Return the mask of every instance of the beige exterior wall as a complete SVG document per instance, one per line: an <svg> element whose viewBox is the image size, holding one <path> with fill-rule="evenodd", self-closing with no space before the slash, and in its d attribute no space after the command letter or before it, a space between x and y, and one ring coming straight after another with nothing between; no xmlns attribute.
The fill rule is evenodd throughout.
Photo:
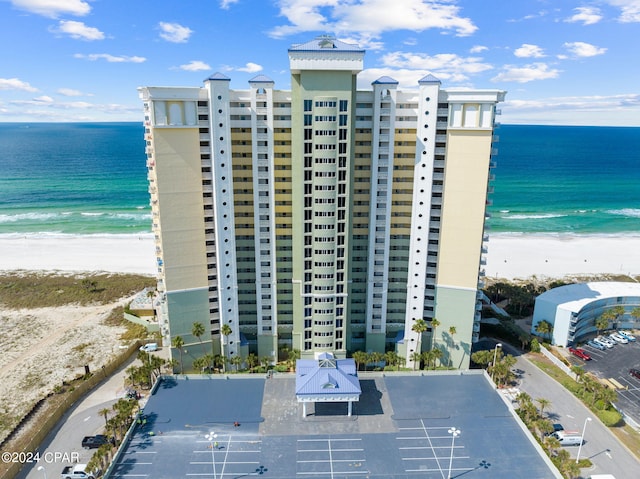
<svg viewBox="0 0 640 479"><path fill-rule="evenodd" d="M447 135L447 153L441 223L440 249L438 257L438 284L473 289L477 288L478 275L483 233L492 132L491 130L448 130Z"/></svg>
<svg viewBox="0 0 640 479"><path fill-rule="evenodd" d="M155 128L153 132L153 142L155 153L155 163L158 193L158 205L161 246L163 251L166 285L167 290L177 290L207 287L207 275L204 229L202 178L198 130L194 128L185 129Z"/></svg>

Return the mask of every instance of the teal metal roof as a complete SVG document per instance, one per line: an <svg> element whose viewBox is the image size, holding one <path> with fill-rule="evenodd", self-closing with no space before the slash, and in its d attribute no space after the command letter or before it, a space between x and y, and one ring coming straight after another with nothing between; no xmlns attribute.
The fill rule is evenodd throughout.
<svg viewBox="0 0 640 479"><path fill-rule="evenodd" d="M357 375L355 362L352 358L342 359L335 359L332 354L324 357L322 356L317 360L296 360L296 395L341 394L361 394L361 389Z"/></svg>

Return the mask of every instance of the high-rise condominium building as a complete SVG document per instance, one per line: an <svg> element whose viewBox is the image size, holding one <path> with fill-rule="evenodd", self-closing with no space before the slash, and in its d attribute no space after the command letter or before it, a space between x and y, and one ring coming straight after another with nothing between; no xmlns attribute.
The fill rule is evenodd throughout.
<svg viewBox="0 0 640 479"><path fill-rule="evenodd" d="M282 349L299 350L304 359L329 350L341 358L356 351L375 352L395 351L412 366L415 352L436 348L442 350L441 362L458 367L468 366L470 348L479 331L479 299L486 240L485 221L490 187L496 106L506 94L498 90L445 90L432 74L416 80L416 89L401 91L393 77L378 78L367 91L356 89L356 76L363 68L364 50L326 35L290 48L291 91L278 90L271 79L261 74L249 81L249 89L232 91L228 77L216 73L205 80L204 87L140 87L144 107L149 179L158 268L158 314L166 345L178 335L185 341L185 362L204 353L220 353L230 358L252 354L274 360ZM202 323L206 333L193 336L193 323ZM425 333L415 331L415 322L431 326Z"/></svg>

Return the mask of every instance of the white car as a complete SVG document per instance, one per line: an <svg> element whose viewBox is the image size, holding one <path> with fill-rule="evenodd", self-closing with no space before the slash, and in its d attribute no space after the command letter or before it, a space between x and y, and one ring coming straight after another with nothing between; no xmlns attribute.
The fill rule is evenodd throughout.
<svg viewBox="0 0 640 479"><path fill-rule="evenodd" d="M610 349L614 347L616 343L610 339L604 336L600 336L596 338L596 342L597 341L604 344L606 347Z"/></svg>
<svg viewBox="0 0 640 479"><path fill-rule="evenodd" d="M597 344L602 346L603 349L609 349L613 347L607 343L606 343L599 338L594 338L592 341Z"/></svg>
<svg viewBox="0 0 640 479"><path fill-rule="evenodd" d="M630 341L635 342L636 340L635 336L632 335L629 331L623 330L619 330L618 333Z"/></svg>
<svg viewBox="0 0 640 479"><path fill-rule="evenodd" d="M158 350L158 346L157 343L147 343L139 348L140 350L148 353L151 352L156 351Z"/></svg>
<svg viewBox="0 0 640 479"><path fill-rule="evenodd" d="M613 340L622 344L627 344L628 342L628 340L624 337L621 335L617 333L613 333L608 336Z"/></svg>

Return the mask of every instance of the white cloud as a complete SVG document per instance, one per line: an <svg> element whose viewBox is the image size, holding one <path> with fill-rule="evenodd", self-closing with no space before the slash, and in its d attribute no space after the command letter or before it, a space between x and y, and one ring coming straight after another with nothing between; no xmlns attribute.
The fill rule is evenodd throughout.
<svg viewBox="0 0 640 479"><path fill-rule="evenodd" d="M621 23L640 23L640 0L606 0L606 2L613 6L621 8L621 13L618 19Z"/></svg>
<svg viewBox="0 0 640 479"><path fill-rule="evenodd" d="M54 101L52 97L45 95L41 95L43 96L35 97L33 100L38 103L51 103Z"/></svg>
<svg viewBox="0 0 640 479"><path fill-rule="evenodd" d="M576 57L590 57L604 54L607 50L607 48L601 48L591 44L583 42L568 42L563 45L569 52L571 54Z"/></svg>
<svg viewBox="0 0 640 479"><path fill-rule="evenodd" d="M470 50L470 53L480 53L488 50L488 47L480 45L475 45L477 46L473 46Z"/></svg>
<svg viewBox="0 0 640 479"><path fill-rule="evenodd" d="M175 43L185 43L189 38L193 32L190 28L181 25L177 23L160 22L158 25L159 29L161 30L160 37L167 41Z"/></svg>
<svg viewBox="0 0 640 479"><path fill-rule="evenodd" d="M71 97L82 96L84 95L81 91L73 89L67 88L59 88L56 92L64 96Z"/></svg>
<svg viewBox="0 0 640 479"><path fill-rule="evenodd" d="M185 64L181 65L177 68L179 69L187 71L210 71L211 67L206 63L201 61L195 60Z"/></svg>
<svg viewBox="0 0 640 479"><path fill-rule="evenodd" d="M239 71L251 73L255 73L263 70L262 66L258 64L250 62L247 62L244 67L237 68L237 71Z"/></svg>
<svg viewBox="0 0 640 479"><path fill-rule="evenodd" d="M55 31L66 34L75 39L79 39L91 41L96 40L103 40L105 37L104 33L96 28L87 26L83 22L75 21L70 21L60 20L58 27Z"/></svg>
<svg viewBox="0 0 640 479"><path fill-rule="evenodd" d="M146 58L137 56L116 56L109 54L75 54L74 58L85 59L92 61L96 61L101 59L113 63L141 63L146 61Z"/></svg>
<svg viewBox="0 0 640 479"><path fill-rule="evenodd" d="M27 82L22 81L17 78L0 78L0 90L18 90L30 92L35 92L39 90L32 86Z"/></svg>
<svg viewBox="0 0 640 479"><path fill-rule="evenodd" d="M522 44L522 46L518 48L514 51L514 56L522 58L540 58L545 56L543 49L536 45L528 44Z"/></svg>
<svg viewBox="0 0 640 479"><path fill-rule="evenodd" d="M578 7L573 10L578 12L564 21L571 23L581 22L584 25L591 25L599 22L603 18L599 9L595 7Z"/></svg>
<svg viewBox="0 0 640 479"><path fill-rule="evenodd" d="M455 54L439 54L431 56L419 53L392 52L382 56L382 62L385 67L400 69L407 69L415 72L432 73L437 77L443 80L447 79L453 81L459 82L468 80L471 75L492 69L493 67L487 63L483 63L479 57L461 57ZM395 78L394 74L389 75Z"/></svg>
<svg viewBox="0 0 640 479"><path fill-rule="evenodd" d="M447 31L454 31L457 36L469 36L477 30L471 19L459 16L460 8L447 0L403 0L394 2L392 8L387 0L353 0L346 2L335 0L277 0L277 4L280 10L280 15L288 20L290 24L278 26L271 31L272 37L282 37L300 32L319 31L349 32L359 34L378 35L386 31L400 30L423 31L429 29L441 29Z"/></svg>
<svg viewBox="0 0 640 479"><path fill-rule="evenodd" d="M229 9L230 5L237 3L240 0L220 0L220 8L225 9Z"/></svg>
<svg viewBox="0 0 640 479"><path fill-rule="evenodd" d="M519 67L511 65L506 65L503 70L503 71L493 78L491 80L495 82L509 82L526 83L531 81L549 79L558 77L560 70L554 69L550 69L548 65L543 63L536 63Z"/></svg>
<svg viewBox="0 0 640 479"><path fill-rule="evenodd" d="M56 18L62 15L69 15L82 16L86 15L90 12L91 8L87 2L80 0L11 0L12 5L18 9L25 10L40 15L51 18Z"/></svg>

